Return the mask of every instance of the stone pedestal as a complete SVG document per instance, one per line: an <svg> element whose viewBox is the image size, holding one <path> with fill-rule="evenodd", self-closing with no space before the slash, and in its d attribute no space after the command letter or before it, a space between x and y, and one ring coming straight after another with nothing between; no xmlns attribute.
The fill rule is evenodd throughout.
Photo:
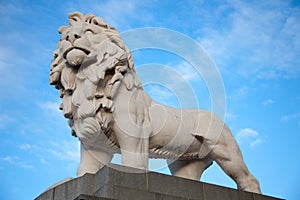
<svg viewBox="0 0 300 200"><path fill-rule="evenodd" d="M105 166L95 174L85 174L84 176L76 178L49 189L36 198L36 200L158 200L224 200L275 200L276 198L252 193L244 192L237 190L220 186L205 183L152 172L144 172L140 170L122 166L110 164L109 166Z"/></svg>

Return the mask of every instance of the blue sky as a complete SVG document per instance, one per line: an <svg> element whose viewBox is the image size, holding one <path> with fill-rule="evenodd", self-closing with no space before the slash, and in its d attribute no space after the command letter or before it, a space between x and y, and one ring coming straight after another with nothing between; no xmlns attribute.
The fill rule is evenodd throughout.
<svg viewBox="0 0 300 200"><path fill-rule="evenodd" d="M65 120L57 108L60 102L57 92L48 82L50 63L59 38L57 30L61 25L67 25L67 13L75 11L94 14L101 17L121 32L144 27L161 27L177 31L188 36L204 48L215 63L222 77L226 94L226 115L225 120L231 129L240 146L249 169L259 180L264 194L290 199L298 199L300 195L299 189L300 167L299 152L300 129L300 1L261 0L246 1L235 0L223 1L59 1L1 1L0 8L0 75L0 175L1 179L0 192L1 199L32 199L52 184L67 177L75 177L79 159L78 141L70 135L70 131ZM192 67L181 58L169 52L149 49L133 52L138 73L147 63L156 63L174 69L184 77L195 91L198 107L211 110L211 99L203 78L195 73ZM146 84L145 88L154 99L162 103L180 107L180 102L171 88L157 84ZM233 187L236 185L215 164L203 174L202 181ZM160 164L156 161L151 161L150 165L155 169ZM167 174L167 169L163 168L156 170ZM118 163L118 156L114 160Z"/></svg>

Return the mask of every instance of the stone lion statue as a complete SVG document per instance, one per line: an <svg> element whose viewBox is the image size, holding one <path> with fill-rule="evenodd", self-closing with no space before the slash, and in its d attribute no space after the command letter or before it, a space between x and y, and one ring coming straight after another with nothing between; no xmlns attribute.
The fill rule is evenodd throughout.
<svg viewBox="0 0 300 200"><path fill-rule="evenodd" d="M191 109L178 109L158 104L149 97L143 89L140 81L135 71L133 59L131 53L122 40L116 29L110 26L102 19L91 14L84 15L78 12L69 14L69 26L60 27L59 31L61 38L57 46L51 66L50 73L50 84L55 86L60 92L62 103L60 107L65 117L69 119L69 125L72 131L72 135L78 137L81 142L81 157L78 176L88 173L94 173L110 162L115 153L120 153L123 165L144 169L148 169L148 158L162 158L167 159L171 173L176 176L192 179L199 180L204 170L215 161L237 184L239 189L257 193L261 193L259 184L255 177L251 175L243 160L241 152L228 127L214 114L205 110Z"/></svg>

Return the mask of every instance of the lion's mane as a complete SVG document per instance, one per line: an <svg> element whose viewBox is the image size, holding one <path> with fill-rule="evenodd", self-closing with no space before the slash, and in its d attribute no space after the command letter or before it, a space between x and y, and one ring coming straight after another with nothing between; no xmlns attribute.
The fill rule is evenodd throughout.
<svg viewBox="0 0 300 200"><path fill-rule="evenodd" d="M59 29L59 33L61 34L61 38L54 53L54 57L50 69L50 84L59 89L61 98L64 98L65 95L69 95L71 99L73 110L73 117L69 119L69 124L72 130L72 135L79 136L82 141L88 140L92 137L97 137L94 133L100 134L99 137L104 134L109 140L110 145L119 145L112 130L114 101L114 96L121 84L125 84L129 91L134 87L142 87L135 73L132 55L115 28L111 27L102 19L91 14L84 15L78 12L69 14L69 26L64 26ZM78 50L78 52L74 51L78 56L71 65L66 54L66 49L72 49L71 44L68 40L69 35L75 26L94 26L101 29L106 39L95 43L91 42L93 48L86 55ZM81 58L81 54L86 57L84 62ZM60 109L64 109L64 100ZM76 65L77 61L80 64Z"/></svg>

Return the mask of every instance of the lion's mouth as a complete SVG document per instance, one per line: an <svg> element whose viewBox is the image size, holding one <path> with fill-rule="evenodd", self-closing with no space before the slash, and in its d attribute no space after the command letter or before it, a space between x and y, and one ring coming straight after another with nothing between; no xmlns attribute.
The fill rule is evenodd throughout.
<svg viewBox="0 0 300 200"><path fill-rule="evenodd" d="M74 50L79 50L83 52L87 55L91 54L90 53L90 51L84 48L78 47L71 47L69 48L64 52L63 57L66 59L68 53L69 53Z"/></svg>
<svg viewBox="0 0 300 200"><path fill-rule="evenodd" d="M71 47L67 49L63 55L64 57L67 61L69 65L76 67L76 66L80 66L86 59L90 53L90 51L84 48L76 47Z"/></svg>

